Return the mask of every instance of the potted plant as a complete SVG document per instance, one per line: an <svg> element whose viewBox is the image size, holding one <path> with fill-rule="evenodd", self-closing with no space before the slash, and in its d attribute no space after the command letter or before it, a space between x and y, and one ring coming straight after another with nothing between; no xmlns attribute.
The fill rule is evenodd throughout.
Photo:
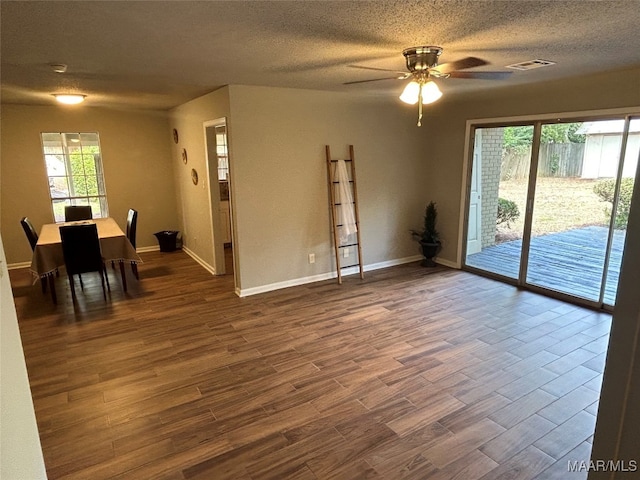
<svg viewBox="0 0 640 480"><path fill-rule="evenodd" d="M427 206L425 210L424 222L424 226L422 230L411 230L412 237L420 243L422 253L424 257L422 264L424 266L432 267L437 264L432 260L440 250L441 244L438 231L436 230L437 212L436 204L432 201Z"/></svg>

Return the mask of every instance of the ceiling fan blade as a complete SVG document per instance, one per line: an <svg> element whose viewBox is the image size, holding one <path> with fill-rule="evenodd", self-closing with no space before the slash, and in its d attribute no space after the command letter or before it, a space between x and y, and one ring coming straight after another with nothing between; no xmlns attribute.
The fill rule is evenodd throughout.
<svg viewBox="0 0 640 480"><path fill-rule="evenodd" d="M434 69L442 73L449 73L455 71L486 65L489 63L487 61L474 57L467 57L460 60L439 65Z"/></svg>
<svg viewBox="0 0 640 480"><path fill-rule="evenodd" d="M400 75L410 75L410 73L408 72L403 72L394 70L379 68L374 67L370 67L354 65L348 65L348 67L362 69L378 71L394 72Z"/></svg>
<svg viewBox="0 0 640 480"><path fill-rule="evenodd" d="M382 78L370 79L365 80L353 81L343 83L343 85L347 85L363 83L379 81L384 80L396 80L401 79L403 78L393 77L386 77Z"/></svg>
<svg viewBox="0 0 640 480"><path fill-rule="evenodd" d="M501 80L509 77L513 72L501 71L486 71L470 72L454 71L449 74L449 78L474 79Z"/></svg>

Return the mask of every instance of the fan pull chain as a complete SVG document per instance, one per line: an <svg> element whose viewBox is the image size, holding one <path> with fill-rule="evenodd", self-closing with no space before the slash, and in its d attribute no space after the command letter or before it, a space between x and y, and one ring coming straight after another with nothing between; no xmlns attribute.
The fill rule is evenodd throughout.
<svg viewBox="0 0 640 480"><path fill-rule="evenodd" d="M421 125L421 120L423 115L422 112L423 107L422 96L422 92L423 84L421 81L419 84L418 100L419 108L419 112L417 126L420 127Z"/></svg>

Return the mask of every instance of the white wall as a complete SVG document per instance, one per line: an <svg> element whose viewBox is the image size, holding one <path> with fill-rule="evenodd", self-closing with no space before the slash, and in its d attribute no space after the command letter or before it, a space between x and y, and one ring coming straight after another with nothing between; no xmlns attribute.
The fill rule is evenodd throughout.
<svg viewBox="0 0 640 480"><path fill-rule="evenodd" d="M28 480L47 479L36 421L15 309L2 241L0 236L0 402L0 478L10 480L28 479Z"/></svg>
<svg viewBox="0 0 640 480"><path fill-rule="evenodd" d="M104 171L110 216L116 219L122 228L126 228L126 217L129 207L138 210L137 246L158 248L154 232L177 227L176 198L170 152L171 135L167 115L163 112L139 111L124 111L82 106L71 107L7 105L1 105L1 139L0 156L2 171L1 184L1 224L8 263L31 262L31 250L19 222L23 216L28 216L39 231L41 224L53 222L45 164L42 154L40 132L98 132L100 136Z"/></svg>

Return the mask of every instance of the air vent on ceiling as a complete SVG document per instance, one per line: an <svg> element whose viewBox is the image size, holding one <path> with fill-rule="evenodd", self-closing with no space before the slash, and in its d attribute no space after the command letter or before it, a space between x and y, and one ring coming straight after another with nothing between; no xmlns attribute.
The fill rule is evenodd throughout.
<svg viewBox="0 0 640 480"><path fill-rule="evenodd" d="M506 68L510 68L523 71L525 70L529 70L537 68L555 65L555 62L550 61L546 60L536 59L535 60L527 61L506 66Z"/></svg>

